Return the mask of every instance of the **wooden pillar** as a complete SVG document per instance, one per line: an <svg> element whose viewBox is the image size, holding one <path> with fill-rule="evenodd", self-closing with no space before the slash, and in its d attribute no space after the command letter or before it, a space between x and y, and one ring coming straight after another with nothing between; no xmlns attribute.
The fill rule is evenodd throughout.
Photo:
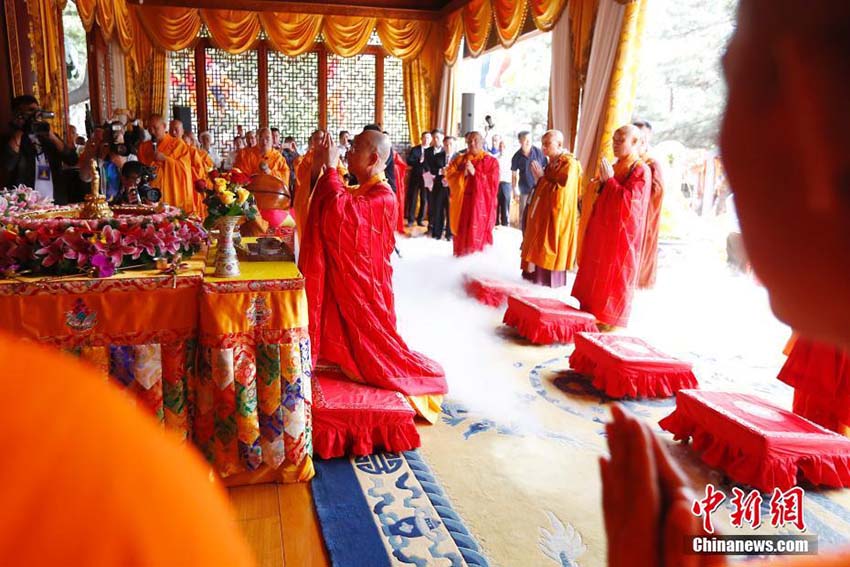
<svg viewBox="0 0 850 567"><path fill-rule="evenodd" d="M375 80L375 123L379 125L383 128L384 116L383 117L384 97L384 53L375 53L375 63L376 67Z"/></svg>
<svg viewBox="0 0 850 567"><path fill-rule="evenodd" d="M327 109L328 103L328 84L327 49L323 44L318 47L317 53L318 55L318 81L319 95L318 99L319 107L319 130L326 130L328 126L328 113Z"/></svg>
<svg viewBox="0 0 850 567"><path fill-rule="evenodd" d="M199 40L196 44L194 53L195 59L196 110L197 108L198 133L205 131L209 129L208 121L207 102L206 57L205 51L209 44L208 40Z"/></svg>
<svg viewBox="0 0 850 567"><path fill-rule="evenodd" d="M0 29L0 125L4 127L11 119L11 100L16 96L24 94L31 94L36 80L32 65L32 47L28 37L28 14L26 0L5 0L1 3L3 7L2 22Z"/></svg>
<svg viewBox="0 0 850 567"><path fill-rule="evenodd" d="M260 116L259 115L260 128L269 128L268 71L268 49L266 41L259 42L257 50L258 72L258 87L259 91L258 95Z"/></svg>

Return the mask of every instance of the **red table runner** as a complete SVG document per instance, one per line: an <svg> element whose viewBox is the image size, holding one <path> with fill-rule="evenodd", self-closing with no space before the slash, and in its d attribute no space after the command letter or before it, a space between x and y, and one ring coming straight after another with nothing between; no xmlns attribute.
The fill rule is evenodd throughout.
<svg viewBox="0 0 850 567"><path fill-rule="evenodd" d="M850 439L827 430L801 417L754 396L736 393L689 390L678 391L676 411L659 422L662 428L673 433L676 440L693 439L693 447L707 464L721 469L734 481L752 486L762 491L785 490L795 485L799 473L813 484L834 487L850 487Z"/></svg>
<svg viewBox="0 0 850 567"><path fill-rule="evenodd" d="M692 371L692 364L674 358L662 352L636 337L597 333L578 333L575 338L575 350L570 358L570 367L577 372L592 377L593 386L613 398L634 397L670 397L680 389L698 387L698 382Z"/></svg>
<svg viewBox="0 0 850 567"><path fill-rule="evenodd" d="M508 306L502 322L516 328L521 335L536 344L572 343L577 332L594 332L598 330L593 315L576 309L557 299L526 297L512 295L508 296Z"/></svg>

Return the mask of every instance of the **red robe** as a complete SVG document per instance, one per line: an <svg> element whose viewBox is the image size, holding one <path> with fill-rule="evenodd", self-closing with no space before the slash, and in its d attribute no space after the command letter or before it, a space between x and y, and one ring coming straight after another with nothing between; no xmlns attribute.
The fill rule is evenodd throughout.
<svg viewBox="0 0 850 567"><path fill-rule="evenodd" d="M398 209L395 195L387 184L375 177L357 188L347 188L336 171L329 171L317 183L312 197L299 260L301 272L305 275L309 309L309 325L314 365L319 360L339 365L345 374L355 380L408 395L442 394L447 392L445 373L439 364L418 353L411 351L397 332L390 258L394 248Z"/></svg>
<svg viewBox="0 0 850 567"><path fill-rule="evenodd" d="M841 348L800 337L796 340L785 364L778 375L778 379L794 388L793 412L826 428L846 435L850 429L850 359Z"/></svg>
<svg viewBox="0 0 850 567"><path fill-rule="evenodd" d="M652 178L645 230L643 240L638 284L638 288L652 288L656 281L658 245L664 186L662 171L659 163L653 159L648 159L646 163L650 169Z"/></svg>
<svg viewBox="0 0 850 567"><path fill-rule="evenodd" d="M499 181L499 165L497 159L485 152L477 156L463 155L458 164L458 174L463 176L461 209L456 231L453 238L454 255L459 257L481 251L484 247L493 243L493 230L495 226L497 206L496 205ZM476 175L464 174L467 160L472 160ZM457 201L453 199L453 204Z"/></svg>
<svg viewBox="0 0 850 567"><path fill-rule="evenodd" d="M593 207L582 246L581 262L571 294L579 300L582 310L592 313L601 323L621 327L627 325L634 291L637 281L651 179L649 169L641 160L634 160L630 163L620 160L615 166L615 176L606 182Z"/></svg>
<svg viewBox="0 0 850 567"><path fill-rule="evenodd" d="M396 185L396 193L399 213L396 231L400 233L404 233L404 209L406 190L406 178L408 166L401 157L398 152L394 152L394 161Z"/></svg>

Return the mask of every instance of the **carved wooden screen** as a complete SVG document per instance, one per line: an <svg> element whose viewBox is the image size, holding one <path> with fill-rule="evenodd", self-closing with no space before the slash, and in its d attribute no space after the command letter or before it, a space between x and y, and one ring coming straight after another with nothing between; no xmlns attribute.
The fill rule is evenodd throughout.
<svg viewBox="0 0 850 567"><path fill-rule="evenodd" d="M348 130L354 133L360 132L365 125L376 121L375 97L376 85L376 55L369 53L364 53L347 59L330 53L327 57L327 122L328 130L335 138L340 130Z"/></svg>
<svg viewBox="0 0 850 567"><path fill-rule="evenodd" d="M258 58L257 51L252 50L236 55L217 48L207 47L204 52L205 58L207 129L213 133L213 139L219 142L232 139L236 132L238 125L243 125L246 131L256 129L260 126L259 97Z"/></svg>
<svg viewBox="0 0 850 567"><path fill-rule="evenodd" d="M300 148L305 145L311 133L319 127L319 60L317 52L309 52L295 58L291 58L279 52L268 51L268 96L269 126L280 128L281 137L294 136Z"/></svg>
<svg viewBox="0 0 850 567"><path fill-rule="evenodd" d="M398 148L409 144L409 134L406 115L406 107L404 99L402 60L390 56L384 58L383 97L383 127L388 133L394 147Z"/></svg>
<svg viewBox="0 0 850 567"><path fill-rule="evenodd" d="M185 106L191 109L192 124L196 134L198 134L197 92L194 48L169 53L170 72L169 93L171 106Z"/></svg>

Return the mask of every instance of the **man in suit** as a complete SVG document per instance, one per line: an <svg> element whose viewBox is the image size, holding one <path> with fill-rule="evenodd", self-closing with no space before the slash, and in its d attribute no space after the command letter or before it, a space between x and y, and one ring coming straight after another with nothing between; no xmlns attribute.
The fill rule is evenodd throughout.
<svg viewBox="0 0 850 567"><path fill-rule="evenodd" d="M426 207L426 199L428 194L423 175L427 167L425 160L425 152L431 143L431 132L423 132L420 139L421 144L410 149L406 162L410 169L405 207L405 216L408 226L412 226L415 218L418 226L424 226L423 220ZM417 211L417 200L419 206Z"/></svg>
<svg viewBox="0 0 850 567"><path fill-rule="evenodd" d="M434 178L429 210L429 227L432 237L439 240L442 236L445 228L446 239L451 241L452 235L449 219L449 204L450 192L448 184L444 177L445 169L451 159L451 150L445 142L443 131L435 128L432 132L432 146L426 150L425 159L428 169Z"/></svg>

